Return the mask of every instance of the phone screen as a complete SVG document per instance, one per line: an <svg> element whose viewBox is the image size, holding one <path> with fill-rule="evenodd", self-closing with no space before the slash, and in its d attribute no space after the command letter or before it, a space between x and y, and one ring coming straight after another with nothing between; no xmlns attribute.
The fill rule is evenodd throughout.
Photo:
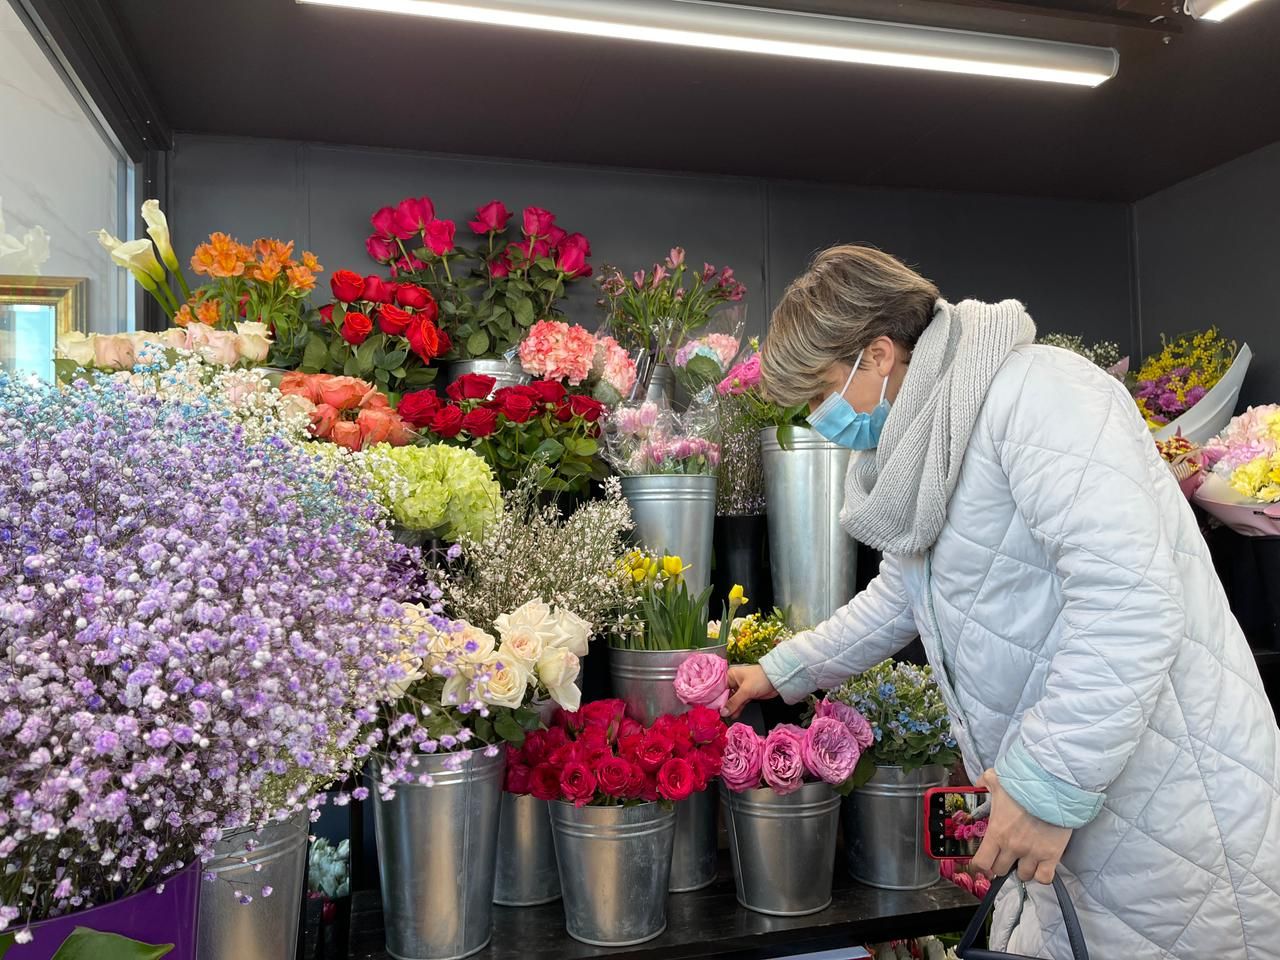
<svg viewBox="0 0 1280 960"><path fill-rule="evenodd" d="M979 788L942 788L930 790L926 795L928 852L933 859L968 859L975 855L985 835L990 811L987 792Z"/></svg>

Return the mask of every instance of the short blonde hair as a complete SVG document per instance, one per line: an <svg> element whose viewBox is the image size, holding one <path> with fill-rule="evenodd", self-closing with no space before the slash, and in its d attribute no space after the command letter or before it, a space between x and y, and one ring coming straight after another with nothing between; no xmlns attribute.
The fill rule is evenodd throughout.
<svg viewBox="0 0 1280 960"><path fill-rule="evenodd" d="M797 405L815 397L816 385L834 362L853 363L859 352L874 340L884 335L909 351L931 320L939 292L935 285L893 257L874 248L855 245L837 245L818 253L805 273L790 283L774 311L762 352L763 386L769 398L785 406Z"/></svg>

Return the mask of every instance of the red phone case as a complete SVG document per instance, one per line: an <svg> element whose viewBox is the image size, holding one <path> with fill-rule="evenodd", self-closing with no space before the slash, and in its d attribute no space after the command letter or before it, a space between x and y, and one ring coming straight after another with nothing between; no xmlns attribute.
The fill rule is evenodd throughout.
<svg viewBox="0 0 1280 960"><path fill-rule="evenodd" d="M967 793L977 795L984 795L989 793L984 787L937 787L928 789L924 796L924 806L923 829L925 850L928 857L935 860L968 860L970 855L957 855L949 856L936 853L933 848L930 830L930 818L933 796L957 793Z"/></svg>

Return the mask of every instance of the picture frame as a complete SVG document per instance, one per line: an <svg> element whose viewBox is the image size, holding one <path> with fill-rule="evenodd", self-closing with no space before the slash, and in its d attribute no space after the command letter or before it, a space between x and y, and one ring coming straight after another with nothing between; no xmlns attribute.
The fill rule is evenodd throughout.
<svg viewBox="0 0 1280 960"><path fill-rule="evenodd" d="M0 275L0 371L16 374L30 373L50 382L55 380L54 357L60 340L73 332L87 332L87 278L50 276L22 276Z"/></svg>

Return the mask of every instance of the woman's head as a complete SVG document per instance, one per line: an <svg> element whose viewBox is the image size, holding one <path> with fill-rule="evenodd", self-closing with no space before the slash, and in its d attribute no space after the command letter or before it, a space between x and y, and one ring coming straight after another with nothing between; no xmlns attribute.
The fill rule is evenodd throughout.
<svg viewBox="0 0 1280 960"><path fill-rule="evenodd" d="M897 394L912 349L931 319L939 293L935 285L892 256L869 247L840 244L818 253L807 271L788 286L775 310L762 352L762 372L766 393L785 407L807 402L814 408L828 394L842 389L860 352L865 375L854 376L843 396L861 413L877 405L887 378L889 399Z"/></svg>

